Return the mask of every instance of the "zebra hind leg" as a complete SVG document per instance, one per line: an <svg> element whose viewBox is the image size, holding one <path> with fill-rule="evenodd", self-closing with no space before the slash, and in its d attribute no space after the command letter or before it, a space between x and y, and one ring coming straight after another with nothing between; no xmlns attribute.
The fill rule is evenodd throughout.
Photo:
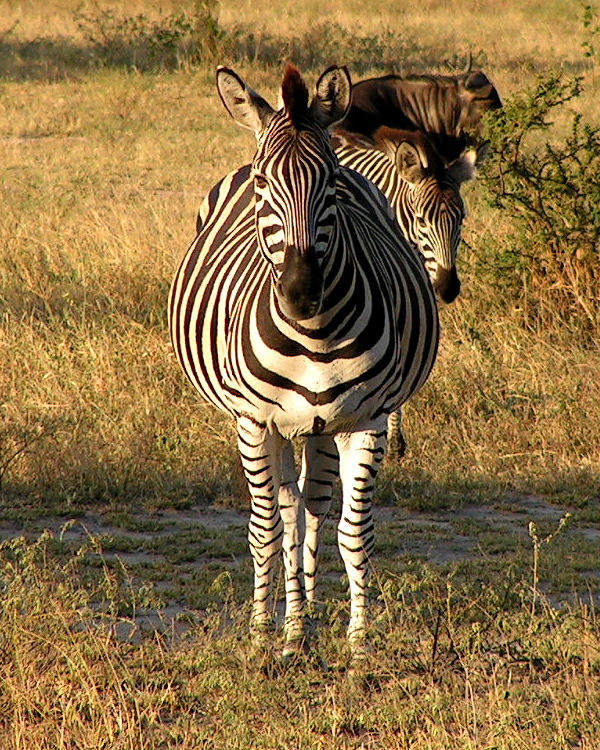
<svg viewBox="0 0 600 750"><path fill-rule="evenodd" d="M406 442L402 431L401 418L401 410L399 409L389 414L388 421L388 432L387 459L388 463L393 464L399 463L406 453Z"/></svg>

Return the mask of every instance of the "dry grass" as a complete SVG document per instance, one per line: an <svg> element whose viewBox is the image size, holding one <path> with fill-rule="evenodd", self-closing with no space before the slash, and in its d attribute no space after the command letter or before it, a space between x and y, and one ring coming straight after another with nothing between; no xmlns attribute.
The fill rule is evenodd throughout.
<svg viewBox="0 0 600 750"><path fill-rule="evenodd" d="M206 190L229 169L251 158L253 140L228 120L214 92L214 58L200 64L138 65L98 61L73 12L96 14L107 7L124 16L160 14L143 0L81 5L74 2L0 2L3 34L0 112L1 201L0 232L0 483L2 518L24 518L27 513L150 510L213 502L242 505L244 496L229 421L202 405L182 377L171 353L164 315L170 278L194 232L195 213ZM205 603L202 616L183 639L140 633L132 610L147 601L123 570L105 562L96 545L68 556L52 538L4 546L0 560L0 746L8 750L134 748L473 748L596 748L600 745L598 708L599 630L592 601L555 611L544 599L532 615L528 565L519 557L517 574L497 565L458 577L408 560L409 573L399 573L393 530L382 530L371 670L360 678L347 673L343 644L345 605L330 598L320 614L320 651L334 668L326 672L311 663L292 673L279 673L250 651L243 598L223 585L222 608ZM400 468L385 468L377 500L430 508L476 501L487 506L529 492L578 509L574 515L597 527L600 453L600 356L597 345L568 321L547 323L527 309L532 297L511 277L504 287L493 262L514 239L514 217L490 210L475 183L466 193L470 210L461 262L463 297L442 312L443 338L440 360L427 387L404 412L409 454ZM314 45L302 52L314 79L325 58L349 63L355 76L393 67L408 70L461 68L469 49L506 98L532 81L537 72L556 64L585 75L587 87L577 105L593 123L600 116L594 66L583 58L580 15L565 1L509 3L498 22L497 2L428 1L402 5L383 0L367 15L361 2L330 2L327 19L316 2L280 3L276 12L246 0L221 3L219 23L238 37L236 68L275 102L282 60L301 43ZM543 551L543 575L572 569L573 553L567 545ZM165 2L161 14L195 11L191 3ZM355 45L357 60L336 57Z"/></svg>
<svg viewBox="0 0 600 750"><path fill-rule="evenodd" d="M225 118L213 89L212 70L201 68L181 74L99 71L52 82L7 80L3 85L0 133L4 170L2 232L2 345L7 363L1 387L4 422L0 464L5 492L69 502L182 494L189 499L238 491L238 480L229 434L222 420L205 452L198 453L198 420L194 397L174 367L165 328L164 298L174 269L192 235L196 210L205 192L231 166L251 158L252 140ZM596 352L579 346L576 330L524 331L519 310L506 316L506 307L482 306L478 248L486 248L486 259L511 238L511 219L484 206L474 185L467 194L471 209L465 236L471 250L463 249L464 298L444 312L445 330L442 356L430 385L415 406L406 408L412 456L405 466L411 476L422 471L443 491L450 478L463 486L487 478L490 482L529 491L562 486L570 476L572 491L587 498L594 487L599 452L597 422ZM279 70L245 63L251 81L274 100ZM350 24L354 12L368 34L377 29L351 5L333 9L334 19ZM506 51L485 69L498 81L515 71ZM74 6L43 8L69 35ZM15 33L40 35L33 6L27 6ZM478 35L491 35L490 7L482 4ZM434 12L466 19L454 4L439 4ZM108 5L121 15L143 12L143 5ZM294 6L297 33L311 6ZM224 444L227 469L226 477L213 466ZM576 52L569 36L573 18L564 29L563 43ZM508 45L511 21L495 39ZM266 16L259 27L272 34L274 18ZM232 11L225 3L220 14L224 25ZM199 425L213 421L208 410ZM529 54L542 58L536 43ZM382 19L394 9L383 4ZM238 16L251 24L252 13ZM542 12L531 8L532 19Z"/></svg>

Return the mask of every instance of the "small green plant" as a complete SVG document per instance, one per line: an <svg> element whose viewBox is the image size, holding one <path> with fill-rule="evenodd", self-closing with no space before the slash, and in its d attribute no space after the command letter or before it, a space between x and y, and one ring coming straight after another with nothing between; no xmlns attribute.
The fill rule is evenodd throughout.
<svg viewBox="0 0 600 750"><path fill-rule="evenodd" d="M596 61L600 52L596 47L597 40L600 33L600 23L598 22L596 9L590 4L583 4L583 25L585 36L582 46L586 58Z"/></svg>
<svg viewBox="0 0 600 750"><path fill-rule="evenodd" d="M157 19L142 13L132 16L120 16L111 8L100 10L93 14L77 10L75 17L78 28L94 49L97 57L104 62L120 64L126 62L139 68L152 68L157 66L174 67L209 61L221 51L227 35L218 20L218 2L214 0L196 0L192 11L166 14L160 11Z"/></svg>
<svg viewBox="0 0 600 750"><path fill-rule="evenodd" d="M532 593L531 616L531 622L533 622L537 600L539 597L539 569L540 551L543 545L547 545L563 531L572 513L566 513L560 520L555 530L543 537L540 537L536 523L530 520L528 527L529 535L532 541L533 549L532 578Z"/></svg>

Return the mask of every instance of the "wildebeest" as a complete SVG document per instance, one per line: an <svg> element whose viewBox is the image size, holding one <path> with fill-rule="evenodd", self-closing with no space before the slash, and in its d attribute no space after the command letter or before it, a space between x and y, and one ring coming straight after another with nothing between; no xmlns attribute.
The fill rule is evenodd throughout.
<svg viewBox="0 0 600 750"><path fill-rule="evenodd" d="M376 130L382 126L411 131L419 130L426 132L438 152L449 162L459 157L467 147L476 141L481 129L481 117L486 111L500 108L502 103L496 88L482 71L469 71L454 75L425 74L402 77L392 74L363 80L353 85L352 104L344 120L336 126L336 130L363 135L372 138Z"/></svg>

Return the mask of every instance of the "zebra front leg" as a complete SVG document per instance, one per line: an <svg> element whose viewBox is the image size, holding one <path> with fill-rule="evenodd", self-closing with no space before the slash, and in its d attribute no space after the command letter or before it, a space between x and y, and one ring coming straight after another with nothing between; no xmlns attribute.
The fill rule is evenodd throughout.
<svg viewBox="0 0 600 750"><path fill-rule="evenodd" d="M351 601L350 618L348 628L348 639L355 654L360 653L365 639L368 598L367 589L371 571L370 560L374 545L374 527L372 515L372 501L375 479L384 456L386 445L386 418L382 417L372 428L357 432L340 434L335 437L340 456L340 476L342 484L342 511L338 529L338 543L349 581Z"/></svg>
<svg viewBox="0 0 600 750"><path fill-rule="evenodd" d="M281 482L279 490L279 506L284 528L283 537L283 550L285 577L286 601L285 623L284 627L285 641L283 652L284 661L290 660L306 646L306 596L305 592L302 555L305 527L302 498L299 490L292 443L286 441L283 448L281 467Z"/></svg>
<svg viewBox="0 0 600 750"><path fill-rule="evenodd" d="M321 530L331 504L333 484L337 481L339 473L339 457L333 436L311 436L305 438L300 486L305 507L306 526L303 555L306 596L310 608L315 603L316 577Z"/></svg>
<svg viewBox="0 0 600 750"><path fill-rule="evenodd" d="M277 498L280 474L282 439L279 435L269 432L264 425L258 424L246 417L240 417L237 422L238 444L242 465L251 497L251 514L248 530L249 546L254 565L254 587L253 610L251 627L255 640L261 645L265 642L266 634L273 629L272 585L275 567L282 544L283 526Z"/></svg>

